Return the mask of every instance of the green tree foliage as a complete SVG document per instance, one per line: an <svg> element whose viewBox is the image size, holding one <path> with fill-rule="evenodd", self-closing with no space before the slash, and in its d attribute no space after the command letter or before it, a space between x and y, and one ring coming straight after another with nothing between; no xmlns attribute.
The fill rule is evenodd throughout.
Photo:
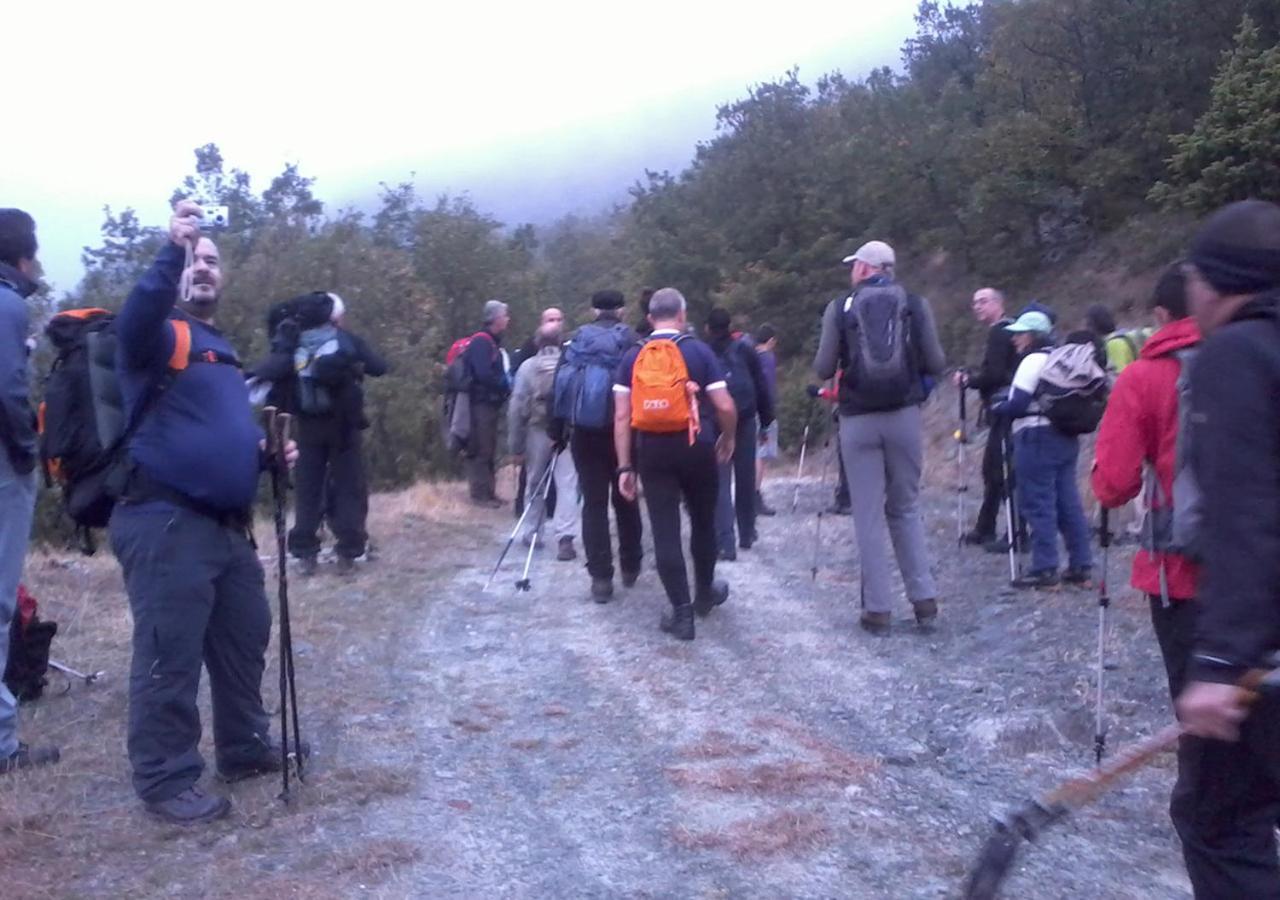
<svg viewBox="0 0 1280 900"><path fill-rule="evenodd" d="M1243 195L1280 197L1280 47L1280 8L1271 0L990 0L962 4L923 0L899 70L881 69L855 80L833 72L808 85L794 69L717 108L715 136L696 147L690 165L680 172L644 172L625 204L591 217L570 216L546 227L506 226L462 194L422 200L410 181L382 186L377 208L368 216L350 210L326 211L306 174L290 163L261 192L211 144L195 150L195 169L172 194L229 206L231 226L216 235L229 277L218 320L247 360L266 351L265 314L270 304L310 290L335 290L347 300L349 325L391 358L395 374L367 383L371 481L383 487L441 470L447 463L438 438L441 363L450 342L479 328L482 303L497 297L513 307L512 347L530 334L543 307L555 304L578 322L587 316L590 293L609 286L634 297L641 287L678 286L689 299L692 322L699 323L712 303L729 306L743 328L768 320L778 328L784 367L788 438L802 428L803 382L821 308L848 286L839 259L867 238L888 239L899 251L901 276L911 285L928 270L936 286L950 273L958 287L934 299L943 338L956 352L975 332L963 302L979 280L1017 289L1045 266L1073 255L1155 200L1201 210ZM85 278L67 302L117 308L164 238L162 231L142 226L132 210L106 210L100 246L84 249Z"/></svg>
<svg viewBox="0 0 1280 900"><path fill-rule="evenodd" d="M1254 20L1246 18L1239 29L1233 50L1226 55L1212 88L1212 104L1190 132L1172 138L1174 152L1168 163L1169 178L1151 191L1152 201L1204 212L1228 201L1252 198L1280 200L1280 45L1265 47Z"/></svg>

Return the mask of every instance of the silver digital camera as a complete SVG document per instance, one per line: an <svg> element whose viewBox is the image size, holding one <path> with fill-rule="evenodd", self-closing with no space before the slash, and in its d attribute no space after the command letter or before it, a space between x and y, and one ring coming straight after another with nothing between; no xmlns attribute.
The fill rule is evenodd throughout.
<svg viewBox="0 0 1280 900"><path fill-rule="evenodd" d="M230 217L228 207L224 206L203 206L203 217L200 223L200 227L207 230L225 228L229 226Z"/></svg>

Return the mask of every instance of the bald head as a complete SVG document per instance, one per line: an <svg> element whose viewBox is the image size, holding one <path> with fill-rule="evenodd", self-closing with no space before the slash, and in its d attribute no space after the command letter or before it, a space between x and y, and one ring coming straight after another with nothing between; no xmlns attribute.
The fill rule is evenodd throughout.
<svg viewBox="0 0 1280 900"><path fill-rule="evenodd" d="M541 315L540 322L540 326L544 326L553 325L559 327L562 325L564 318L563 312L558 308L552 307L544 310Z"/></svg>

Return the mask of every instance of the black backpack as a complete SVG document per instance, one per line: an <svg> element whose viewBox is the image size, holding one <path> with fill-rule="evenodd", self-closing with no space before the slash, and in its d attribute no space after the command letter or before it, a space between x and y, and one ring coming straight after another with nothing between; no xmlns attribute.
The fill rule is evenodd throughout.
<svg viewBox="0 0 1280 900"><path fill-rule="evenodd" d="M921 393L921 377L912 344L910 307L906 290L896 283L860 286L844 303L841 330L843 345L844 372L841 394L850 398L857 407L868 412L897 410L910 404Z"/></svg>
<svg viewBox="0 0 1280 900"><path fill-rule="evenodd" d="M44 383L44 399L39 408L39 450L47 486L59 485L66 511L79 530L85 552L95 552L88 529L105 527L128 474L123 448L176 375L195 362L240 364L235 358L211 353L192 353L190 323L178 318L168 320L175 333L175 347L165 376L156 382L129 422L116 373L116 315L106 310L94 308L63 311L53 316L44 330L57 354Z"/></svg>
<svg viewBox="0 0 1280 900"><path fill-rule="evenodd" d="M758 408L758 398L754 379L744 353L755 353L754 349L750 347L740 338L729 341L722 354L716 354L725 370L727 388L734 402L740 417L754 414Z"/></svg>
<svg viewBox="0 0 1280 900"><path fill-rule="evenodd" d="M1109 382L1106 373L1097 361L1095 346L1091 343L1068 343L1050 350L1036 388L1035 398L1043 414L1055 428L1066 435L1077 436L1094 432L1101 422L1109 395Z"/></svg>
<svg viewBox="0 0 1280 900"><path fill-rule="evenodd" d="M51 642L57 631L56 623L41 620L36 613L37 601L20 585L18 589L18 608L11 622L7 639L9 643L8 659L3 673L3 682L19 702L31 702L40 697L46 684Z"/></svg>

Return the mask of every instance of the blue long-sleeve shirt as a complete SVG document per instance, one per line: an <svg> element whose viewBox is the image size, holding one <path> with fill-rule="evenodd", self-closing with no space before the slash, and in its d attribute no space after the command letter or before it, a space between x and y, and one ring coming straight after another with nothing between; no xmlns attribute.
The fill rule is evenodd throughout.
<svg viewBox="0 0 1280 900"><path fill-rule="evenodd" d="M173 378L170 386L144 417L128 445L129 456L148 478L205 506L226 512L247 509L255 497L260 468L259 441L264 435L254 419L242 373L234 365L195 361ZM118 345L117 368L126 409L133 415L168 368L177 337L168 320L182 318L190 325L192 356L208 351L234 358L234 350L218 330L174 308L185 255L182 248L168 243L128 296L116 322Z"/></svg>

